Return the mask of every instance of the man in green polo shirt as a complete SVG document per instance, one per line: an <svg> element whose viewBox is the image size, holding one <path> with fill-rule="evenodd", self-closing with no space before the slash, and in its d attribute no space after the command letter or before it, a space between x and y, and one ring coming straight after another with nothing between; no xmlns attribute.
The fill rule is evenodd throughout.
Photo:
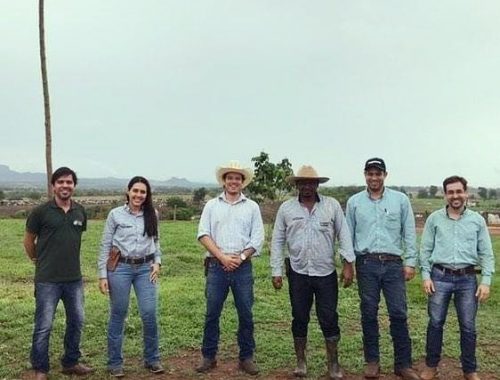
<svg viewBox="0 0 500 380"><path fill-rule="evenodd" d="M53 199L35 208L27 218L24 245L27 256L35 265L35 296L36 306L31 355L31 361L36 380L45 380L49 371L49 337L58 302L62 300L66 314L66 330L64 340L64 354L61 360L63 374L86 375L93 371L78 362L81 355L79 347L84 320L83 299L83 285L80 264L81 233L86 230L87 218L83 207L71 200L77 181L76 172L66 167L61 167L54 172L51 178L54 195Z"/></svg>

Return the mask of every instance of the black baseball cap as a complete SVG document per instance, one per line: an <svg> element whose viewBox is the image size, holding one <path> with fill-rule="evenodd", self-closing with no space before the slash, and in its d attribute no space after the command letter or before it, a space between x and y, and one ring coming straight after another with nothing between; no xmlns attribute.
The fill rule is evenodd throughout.
<svg viewBox="0 0 500 380"><path fill-rule="evenodd" d="M384 171L382 172L386 172L386 166L384 160L380 158L375 158L368 159L365 164L364 170L366 171L372 168L374 168Z"/></svg>

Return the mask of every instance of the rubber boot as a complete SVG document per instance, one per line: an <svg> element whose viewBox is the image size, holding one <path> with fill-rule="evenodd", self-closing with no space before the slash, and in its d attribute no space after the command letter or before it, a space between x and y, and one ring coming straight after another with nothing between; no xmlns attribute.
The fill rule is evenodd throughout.
<svg viewBox="0 0 500 380"><path fill-rule="evenodd" d="M327 361L328 375L329 379L344 379L343 371L339 364L338 359L338 348L337 350L338 338L327 338L325 340L327 357Z"/></svg>
<svg viewBox="0 0 500 380"><path fill-rule="evenodd" d="M294 376L299 377L306 377L307 375L306 347L307 343L307 337L294 337L294 345L297 361L297 366L293 372Z"/></svg>

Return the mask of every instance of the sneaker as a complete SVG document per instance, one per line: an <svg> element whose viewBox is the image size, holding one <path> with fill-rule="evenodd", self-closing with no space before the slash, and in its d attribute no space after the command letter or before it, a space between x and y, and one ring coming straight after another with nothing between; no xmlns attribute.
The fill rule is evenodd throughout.
<svg viewBox="0 0 500 380"><path fill-rule="evenodd" d="M205 373L209 371L217 366L217 362L215 359L211 359L203 357L201 363L194 369L198 372L201 373Z"/></svg>
<svg viewBox="0 0 500 380"><path fill-rule="evenodd" d="M117 368L109 369L109 375L115 377L120 378L125 376L125 374L122 368L121 367Z"/></svg>
<svg viewBox="0 0 500 380"><path fill-rule="evenodd" d="M149 364L145 364L145 368L148 369L149 369L150 372L156 374L164 373L164 369L162 365L158 362L154 362L156 363Z"/></svg>

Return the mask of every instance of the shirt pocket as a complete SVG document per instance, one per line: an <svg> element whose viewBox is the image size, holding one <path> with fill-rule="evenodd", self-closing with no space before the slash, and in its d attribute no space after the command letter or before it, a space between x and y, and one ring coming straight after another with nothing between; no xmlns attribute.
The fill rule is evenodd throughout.
<svg viewBox="0 0 500 380"><path fill-rule="evenodd" d="M115 232L115 236L117 240L127 240L127 238L133 237L135 233L135 226L131 224L127 224L126 223L122 224L119 224Z"/></svg>
<svg viewBox="0 0 500 380"><path fill-rule="evenodd" d="M332 225L334 223L330 220L319 220L318 223L318 228L317 226L318 231L319 231L323 233L332 231Z"/></svg>
<svg viewBox="0 0 500 380"><path fill-rule="evenodd" d="M386 210L384 220L386 228L390 230L400 230L401 228L400 214L395 212L387 211Z"/></svg>

